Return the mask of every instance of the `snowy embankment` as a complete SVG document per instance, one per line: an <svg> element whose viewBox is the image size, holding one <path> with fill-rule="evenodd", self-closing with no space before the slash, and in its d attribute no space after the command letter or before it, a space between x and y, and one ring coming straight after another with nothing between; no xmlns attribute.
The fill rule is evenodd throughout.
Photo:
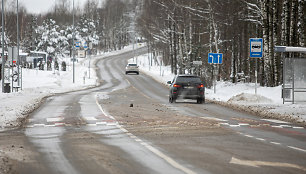
<svg viewBox="0 0 306 174"><path fill-rule="evenodd" d="M30 113L38 107L45 97L53 95L57 93L62 93L89 88L99 85L97 82L97 76L95 70L95 63L100 59L109 56L123 53L124 52L133 50L133 45L128 46L121 50L106 53L102 53L98 56L93 56L89 59L90 58L78 58L78 60L75 64L75 83L73 83L73 69L72 62L70 62L70 58L66 58L67 64L67 71L44 71L32 69L23 69L22 73L23 73L22 87L23 89L18 92L6 93L0 93L0 130L4 130L7 128L16 127L20 125L25 118ZM0 85L0 91L2 91L2 85ZM89 62L91 65L89 71ZM90 79L89 77L89 73L90 71Z"/></svg>
<svg viewBox="0 0 306 174"><path fill-rule="evenodd" d="M288 103L282 104L281 92L282 88L281 86L275 87L257 87L257 95L255 95L255 83L240 83L234 84L230 82L217 82L216 91L216 95L213 89L206 89L206 99L210 100L219 104L252 113L261 117L278 119L300 123L306 126L306 103L302 103L294 104ZM166 85L167 81L172 80L174 76L171 72L170 66L159 66L159 62L151 61L153 66L149 66L149 62L150 58L147 54L137 57L138 64L140 65L141 72L145 73L151 76L158 81Z"/></svg>

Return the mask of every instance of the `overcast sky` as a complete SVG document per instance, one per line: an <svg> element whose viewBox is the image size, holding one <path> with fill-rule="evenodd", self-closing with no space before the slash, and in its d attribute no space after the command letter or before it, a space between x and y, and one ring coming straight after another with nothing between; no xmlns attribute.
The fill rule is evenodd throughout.
<svg viewBox="0 0 306 174"><path fill-rule="evenodd" d="M57 0L19 0L19 3L24 5L27 9L28 12L32 13L36 13L36 14L48 12L53 6ZM84 6L82 5L88 0L74 0L76 7L79 3L80 6ZM72 0L70 0L71 2L71 7L72 5Z"/></svg>

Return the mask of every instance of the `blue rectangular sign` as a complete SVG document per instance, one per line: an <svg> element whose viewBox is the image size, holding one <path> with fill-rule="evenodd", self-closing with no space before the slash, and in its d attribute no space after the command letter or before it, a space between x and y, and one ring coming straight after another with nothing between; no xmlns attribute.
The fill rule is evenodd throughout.
<svg viewBox="0 0 306 174"><path fill-rule="evenodd" d="M223 58L223 54L221 53L208 53L208 63L213 64L222 64Z"/></svg>
<svg viewBox="0 0 306 174"><path fill-rule="evenodd" d="M259 58L263 57L263 39L261 38L250 38L250 57L253 58Z"/></svg>

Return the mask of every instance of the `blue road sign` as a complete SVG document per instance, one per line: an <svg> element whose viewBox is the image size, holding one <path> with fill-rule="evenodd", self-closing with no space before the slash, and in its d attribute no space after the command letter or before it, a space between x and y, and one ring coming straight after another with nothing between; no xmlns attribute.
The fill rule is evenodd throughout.
<svg viewBox="0 0 306 174"><path fill-rule="evenodd" d="M221 53L208 53L208 63L213 64L222 64L223 58L223 54Z"/></svg>
<svg viewBox="0 0 306 174"><path fill-rule="evenodd" d="M250 57L253 58L259 58L263 57L263 39L261 38L250 38Z"/></svg>
<svg viewBox="0 0 306 174"><path fill-rule="evenodd" d="M78 48L80 47L80 42L75 42L75 47Z"/></svg>

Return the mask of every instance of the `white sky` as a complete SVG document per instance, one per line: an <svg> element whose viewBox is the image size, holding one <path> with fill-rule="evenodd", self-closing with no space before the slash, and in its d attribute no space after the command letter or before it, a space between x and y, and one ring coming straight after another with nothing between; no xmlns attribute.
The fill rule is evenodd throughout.
<svg viewBox="0 0 306 174"><path fill-rule="evenodd" d="M36 14L48 12L53 6L57 0L19 0L19 3L26 7L28 12L32 13L36 13ZM77 5L83 6L83 4L88 0L74 0L75 6L79 6ZM72 0L70 0L71 2L71 7L72 5Z"/></svg>

